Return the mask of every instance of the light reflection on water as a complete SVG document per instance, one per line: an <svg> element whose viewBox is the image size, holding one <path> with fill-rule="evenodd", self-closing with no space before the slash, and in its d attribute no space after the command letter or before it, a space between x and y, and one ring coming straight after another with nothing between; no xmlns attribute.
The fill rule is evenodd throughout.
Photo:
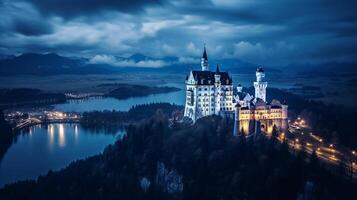
<svg viewBox="0 0 357 200"><path fill-rule="evenodd" d="M49 145L52 146L54 145L54 128L52 124L49 124L47 130L48 130L49 140Z"/></svg>
<svg viewBox="0 0 357 200"><path fill-rule="evenodd" d="M72 161L94 155L104 150L107 145L114 143L117 137L121 136L123 132L119 131L115 134L107 134L103 131L91 131L83 128L77 124L50 124L48 125L38 125L30 128L27 133L19 135L17 141L10 147L0 163L0 187L7 183L13 182L17 180L33 179L40 175L46 174L50 170L57 170L66 166Z"/></svg>
<svg viewBox="0 0 357 200"><path fill-rule="evenodd" d="M65 138L65 133L64 126L63 124L59 124L59 146L64 147L66 143Z"/></svg>

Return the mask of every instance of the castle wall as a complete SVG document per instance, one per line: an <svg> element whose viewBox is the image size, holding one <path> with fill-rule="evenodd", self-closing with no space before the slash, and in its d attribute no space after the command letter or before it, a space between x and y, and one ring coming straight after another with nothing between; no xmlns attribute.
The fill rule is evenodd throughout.
<svg viewBox="0 0 357 200"><path fill-rule="evenodd" d="M224 115L227 113L234 113L233 94L233 85L198 85L194 82L186 82L186 100L185 111L184 115L190 118L194 121L202 117L214 114L220 115Z"/></svg>
<svg viewBox="0 0 357 200"><path fill-rule="evenodd" d="M288 126L287 119L283 119L283 113L281 108L268 109L242 109L238 108L239 110L239 128L240 128L239 132L243 131L245 134L249 134L255 132L255 127L254 125L256 121L259 121L260 123L261 130L269 135L271 135L273 130L274 125L276 126L279 132L284 131L286 131Z"/></svg>

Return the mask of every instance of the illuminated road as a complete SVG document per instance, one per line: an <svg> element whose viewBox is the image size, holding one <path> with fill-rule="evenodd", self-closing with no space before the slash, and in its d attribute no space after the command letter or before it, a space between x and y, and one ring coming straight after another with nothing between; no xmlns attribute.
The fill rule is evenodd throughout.
<svg viewBox="0 0 357 200"><path fill-rule="evenodd" d="M303 119L299 118L295 121L289 123L289 133L282 133L278 136L278 140L281 142L285 141L293 151L304 151L311 154L315 151L316 154L319 159L327 163L335 165L339 165L344 164L345 168L352 172L354 178L357 178L357 165L356 158L357 154L356 151L347 148L336 144L332 144L325 142L324 138L322 138L313 133Z"/></svg>

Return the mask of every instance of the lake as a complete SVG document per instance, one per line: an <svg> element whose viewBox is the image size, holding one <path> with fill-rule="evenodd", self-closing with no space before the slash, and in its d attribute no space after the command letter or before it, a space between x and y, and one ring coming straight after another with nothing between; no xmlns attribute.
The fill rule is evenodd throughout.
<svg viewBox="0 0 357 200"><path fill-rule="evenodd" d="M185 97L185 90L179 90L179 91L167 93L150 95L149 96L128 98L129 99L120 100L113 98L92 97L87 99L81 100L70 100L67 102L62 104L58 104L54 105L54 109L56 110L68 112L81 112L97 110L99 111L108 110L127 111L133 106L142 104L153 103L167 102L172 103L179 105L184 105Z"/></svg>
<svg viewBox="0 0 357 200"><path fill-rule="evenodd" d="M16 142L10 147L0 163L0 188L5 184L20 180L31 179L35 179L40 175L44 175L50 170L58 170L65 167L71 162L75 160L85 158L89 156L97 154L103 151L106 146L115 142L117 138L119 138L125 133L119 131L115 134L107 134L103 131L99 132L94 132L83 128L77 124L51 124L47 125L40 125L32 127L19 136ZM181 90L175 92L151 95L143 97L138 97L121 100L113 98L90 98L83 100L71 100L66 103L53 105L55 110L70 112L81 112L97 110L116 110L127 111L133 106L141 104L160 102L168 102L183 105L185 99L184 95L185 91Z"/></svg>
<svg viewBox="0 0 357 200"><path fill-rule="evenodd" d="M114 143L116 139L121 137L125 132L119 131L115 134L107 134L103 131L95 132L83 128L77 124L50 124L48 125L39 125L32 127L28 130L24 131L24 133L18 136L17 141L10 147L0 163L0 186L17 180L32 179L36 178L37 176L46 174L50 170L58 170L68 165L71 161L87 157L102 152L107 145Z"/></svg>

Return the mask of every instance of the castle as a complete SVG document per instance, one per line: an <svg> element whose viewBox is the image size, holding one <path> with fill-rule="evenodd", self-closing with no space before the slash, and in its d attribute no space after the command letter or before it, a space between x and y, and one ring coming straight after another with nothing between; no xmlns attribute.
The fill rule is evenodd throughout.
<svg viewBox="0 0 357 200"><path fill-rule="evenodd" d="M186 79L186 102L185 107L184 116L190 118L193 122L202 117L214 114L219 115L226 113L234 113L235 104L233 102L233 88L232 79L227 72L220 72L218 64L216 70L217 71L210 71L209 68L207 52L205 46L201 60L201 70L191 70Z"/></svg>
<svg viewBox="0 0 357 200"><path fill-rule="evenodd" d="M237 91L235 98L235 120L234 135L243 134L247 135L253 132L258 132L262 131L268 134L271 134L274 126L280 131L285 131L288 126L287 122L288 116L288 105L284 104L279 101L274 99L269 103L267 102L266 97L266 89L268 84L265 80L265 72L261 67L256 70L256 81L254 82L255 96L249 94L244 92L242 86L238 84ZM258 122L259 126L256 126ZM257 130L258 127L261 130Z"/></svg>
<svg viewBox="0 0 357 200"><path fill-rule="evenodd" d="M194 122L199 118L210 115L234 116L234 135L242 134L247 135L254 132L262 131L271 135L274 125L279 131L283 131L287 129L287 116L288 106L276 100L272 100L269 104L266 98L266 89L268 84L265 80L265 72L260 66L256 72L256 81L253 83L255 91L254 96L243 91L243 87L239 84L236 93L233 92L233 84L232 79L228 72L220 71L218 64L215 71L210 71L208 62L208 58L205 46L201 60L201 70L191 70L186 79L186 100L184 116L190 119Z"/></svg>

